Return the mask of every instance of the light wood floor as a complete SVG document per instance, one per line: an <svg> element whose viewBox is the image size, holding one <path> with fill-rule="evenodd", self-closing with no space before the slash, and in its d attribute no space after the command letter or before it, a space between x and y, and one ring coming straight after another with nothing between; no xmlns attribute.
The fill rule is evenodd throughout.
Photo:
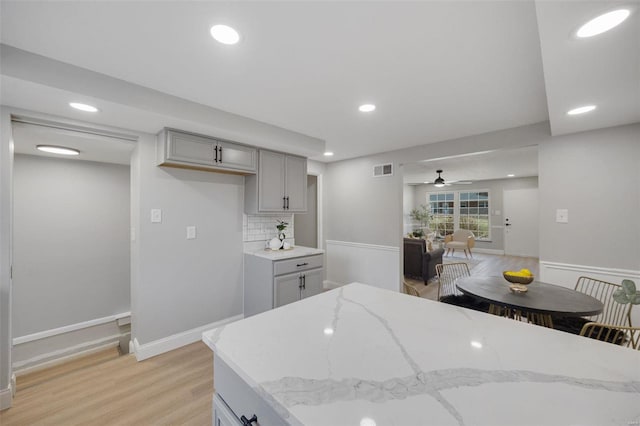
<svg viewBox="0 0 640 426"><path fill-rule="evenodd" d="M118 356L116 349L107 350L54 367L17 377L17 392L11 409L0 412L0 422L2 426L23 425L212 425L211 405L213 392L213 352L200 341L187 346L138 363L133 355Z"/></svg>
<svg viewBox="0 0 640 426"><path fill-rule="evenodd" d="M470 275L501 276L503 271L508 270L519 270L525 268L530 270L535 276L539 276L539 258L510 256L502 256L479 253L474 253L472 259L465 258L464 254L456 253L453 255L443 257L443 263L458 262L467 262L470 269ZM421 297L433 300L437 300L437 279L432 279L426 286L422 280L416 280L409 278L405 278L406 281L416 287L420 293Z"/></svg>
<svg viewBox="0 0 640 426"><path fill-rule="evenodd" d="M212 425L211 403L213 392L213 353L201 342L199 342L138 363L133 355L118 356L116 349L107 350L54 367L21 376L17 380L17 392L11 409L0 412L0 422L1 426L31 425ZM477 253L469 263L472 275L500 275L503 270L517 270L525 267L538 276L538 259L507 256L496 256ZM437 282L433 281L426 287L422 281L412 281L420 287L422 297L436 300ZM467 261L462 254L445 258L445 262Z"/></svg>

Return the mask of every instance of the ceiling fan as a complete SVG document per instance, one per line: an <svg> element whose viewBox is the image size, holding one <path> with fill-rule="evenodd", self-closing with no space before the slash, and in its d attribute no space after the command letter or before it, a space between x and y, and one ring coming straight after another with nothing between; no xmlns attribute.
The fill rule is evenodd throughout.
<svg viewBox="0 0 640 426"><path fill-rule="evenodd" d="M472 181L464 180L466 181L446 181L441 177L442 169L440 169L435 172L438 174L438 177L434 180L433 185L436 187L440 187L449 186L453 184L472 184Z"/></svg>

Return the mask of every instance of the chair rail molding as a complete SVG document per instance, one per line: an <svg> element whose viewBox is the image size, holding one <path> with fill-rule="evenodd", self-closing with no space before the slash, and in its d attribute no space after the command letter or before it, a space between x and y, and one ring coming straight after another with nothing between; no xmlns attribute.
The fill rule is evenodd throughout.
<svg viewBox="0 0 640 426"><path fill-rule="evenodd" d="M344 241L326 240L325 246L326 254L326 264L327 278L325 282L325 287L334 287L344 285L353 282L359 282L394 291L400 291L400 247L376 245Z"/></svg>

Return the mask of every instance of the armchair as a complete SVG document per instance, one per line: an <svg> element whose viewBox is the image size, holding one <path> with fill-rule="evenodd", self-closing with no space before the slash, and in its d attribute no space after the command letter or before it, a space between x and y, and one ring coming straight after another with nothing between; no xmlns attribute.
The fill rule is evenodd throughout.
<svg viewBox="0 0 640 426"><path fill-rule="evenodd" d="M427 251L427 241L423 239L416 239L404 238L404 275L407 276L422 279L426 285L428 280L436 275L435 268L436 264L442 263L442 257L445 249L436 249L431 251Z"/></svg>
<svg viewBox="0 0 640 426"><path fill-rule="evenodd" d="M460 229L451 234L447 235L444 241L447 251L446 255L449 255L449 253L454 253L456 249L462 249L465 253L465 257L467 257L467 250L470 257L472 257L471 249L475 246L475 236L472 231Z"/></svg>

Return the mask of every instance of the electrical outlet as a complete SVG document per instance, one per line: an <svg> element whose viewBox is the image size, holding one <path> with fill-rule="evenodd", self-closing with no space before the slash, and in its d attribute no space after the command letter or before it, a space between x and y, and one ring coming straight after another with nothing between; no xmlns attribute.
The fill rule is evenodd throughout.
<svg viewBox="0 0 640 426"><path fill-rule="evenodd" d="M556 212L556 222L559 223L568 223L568 209L557 209Z"/></svg>
<svg viewBox="0 0 640 426"><path fill-rule="evenodd" d="M151 209L151 222L154 223L161 223L162 219L162 213L161 209Z"/></svg>
<svg viewBox="0 0 640 426"><path fill-rule="evenodd" d="M186 231L187 229L187 233L186 238L189 239L195 239L196 237L196 226L187 226Z"/></svg>

